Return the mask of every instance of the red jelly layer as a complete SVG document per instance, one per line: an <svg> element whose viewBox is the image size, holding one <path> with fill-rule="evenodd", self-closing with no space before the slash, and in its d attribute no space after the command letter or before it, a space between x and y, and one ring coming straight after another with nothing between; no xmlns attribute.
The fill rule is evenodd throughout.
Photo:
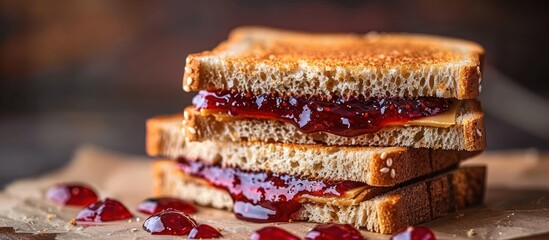
<svg viewBox="0 0 549 240"><path fill-rule="evenodd" d="M197 211L194 205L190 203L177 198L169 197L160 197L158 198L149 198L143 201L138 207L138 211L147 214L155 214L159 212L163 211L167 209L172 209L184 212L188 214L195 213Z"/></svg>
<svg viewBox="0 0 549 240"><path fill-rule="evenodd" d="M281 175L265 172L258 172L244 171L237 168L224 167L206 164L200 161L189 161L179 158L179 166L182 171L189 175L202 178L214 186L228 191L234 200L234 204L233 211L237 218L255 222L270 222L287 221L294 219L294 215L302 206L300 200L303 195L334 197L335 196L341 196L347 191L359 187L365 187L365 183L349 181L335 181L315 180L299 178L294 176L281 174Z"/></svg>
<svg viewBox="0 0 549 240"><path fill-rule="evenodd" d="M46 197L48 200L60 205L79 206L86 206L97 201L98 197L94 190L90 187L83 184L76 184L60 184L53 187L48 190L46 194Z"/></svg>
<svg viewBox="0 0 549 240"><path fill-rule="evenodd" d="M98 201L89 205L85 208L81 210L78 214L76 218L77 221L88 222L104 222L120 220L127 219L133 217L133 216L129 211L123 204L118 201L114 199L107 198L103 201Z"/></svg>
<svg viewBox="0 0 549 240"><path fill-rule="evenodd" d="M324 99L317 97L309 97L278 96L265 94L257 95L227 90L201 91L193 98L193 104L197 110L205 109L222 112L232 116L237 116L250 118L273 119L284 121L292 124L303 132L308 133L321 131L348 137L377 132L382 128L389 125L400 125L412 120L443 113L451 107L452 100L440 98L426 97L412 99L394 98L372 98L366 99L362 96L352 97L347 99L336 95L330 99Z"/></svg>

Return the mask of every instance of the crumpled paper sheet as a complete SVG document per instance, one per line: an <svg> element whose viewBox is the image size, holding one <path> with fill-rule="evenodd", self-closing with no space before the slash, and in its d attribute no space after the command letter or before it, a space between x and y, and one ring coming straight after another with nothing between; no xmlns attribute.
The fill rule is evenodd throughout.
<svg viewBox="0 0 549 240"><path fill-rule="evenodd" d="M143 230L141 226L146 216L135 211L139 202L150 196L152 175L149 167L150 159L119 154L89 146L84 146L77 150L72 162L63 169L35 179L26 179L17 181L9 185L0 194L0 227L12 227L19 233L33 233L36 238L46 236L63 239L182 239L176 236L153 236ZM506 239L529 236L548 238L549 230L549 157L530 150L516 150L518 151L488 153L471 160L466 164L488 164L488 189L484 205L464 210L425 224L435 231L437 238L442 239L454 238L459 239ZM112 197L120 200L137 216L130 220L91 226L74 226L68 223L80 209L53 205L44 199L45 190L59 182L84 182L98 189L100 197ZM221 229L226 239L247 239L251 231L269 225L244 222L236 219L230 212L206 208L199 208L199 212L194 216L198 222L212 225ZM296 223L280 223L274 224L299 236L303 237L315 224L300 222ZM389 236L363 231L363 235L369 239L388 239ZM0 230L0 238L7 232Z"/></svg>

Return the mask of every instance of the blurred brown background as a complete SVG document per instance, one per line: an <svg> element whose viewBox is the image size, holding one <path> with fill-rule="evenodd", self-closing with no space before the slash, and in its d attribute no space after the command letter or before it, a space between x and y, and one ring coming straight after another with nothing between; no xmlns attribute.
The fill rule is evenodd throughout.
<svg viewBox="0 0 549 240"><path fill-rule="evenodd" d="M487 50L487 69L483 86L482 99L487 118L489 150L528 147L549 150L548 82L545 75L549 67L549 33L547 25L549 18L547 1L476 1L472 0L352 1L154 1L67 0L40 1L0 0L0 187L15 178L40 174L66 164L77 145L89 143L128 153L144 154L144 120L157 114L180 112L192 96L180 90L183 66L187 54L212 48L233 28L240 25L260 25L301 30L332 32L401 31L437 34L464 38L480 42Z"/></svg>

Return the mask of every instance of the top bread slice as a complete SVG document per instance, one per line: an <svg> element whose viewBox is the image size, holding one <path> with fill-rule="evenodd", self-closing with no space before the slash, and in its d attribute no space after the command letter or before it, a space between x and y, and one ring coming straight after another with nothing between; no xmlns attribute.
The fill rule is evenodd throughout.
<svg viewBox="0 0 549 240"><path fill-rule="evenodd" d="M230 166L251 171L268 171L280 174L287 174L316 179L327 179L363 182L371 186L393 186L420 177L455 166L462 160L475 155L480 152L444 150L418 149L399 147L346 147L328 146L316 144L310 145L252 142L211 141L195 142L187 141L182 123L183 118L181 114L173 116L157 117L147 120L147 153L152 156L159 157L166 157L174 159L182 157L192 160L199 160L212 164L219 164L223 166Z"/></svg>
<svg viewBox="0 0 549 240"><path fill-rule="evenodd" d="M368 97L414 97L429 96L445 98L472 99L478 97L481 78L481 68L484 49L474 42L450 38L415 34L369 33L364 35L352 34L318 34L288 31L258 27L241 27L232 31L228 39L212 50L188 55L182 87L186 91L228 89L256 93L270 93L300 95L340 96L361 95Z"/></svg>

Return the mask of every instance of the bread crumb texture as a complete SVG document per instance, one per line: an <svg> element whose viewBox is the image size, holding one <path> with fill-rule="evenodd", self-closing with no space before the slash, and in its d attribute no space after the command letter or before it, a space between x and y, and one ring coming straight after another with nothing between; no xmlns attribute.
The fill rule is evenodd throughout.
<svg viewBox="0 0 549 240"><path fill-rule="evenodd" d="M449 98L468 99L474 98L478 95L481 76L480 67L484 49L476 43L463 40L425 35L409 34L370 33L364 35L352 34L314 34L253 27L242 27L233 31L227 40L213 50L189 55L184 78L184 86L191 90L210 89L234 89L256 93L271 93L301 95L359 95L385 97L420 96L432 96Z"/></svg>

